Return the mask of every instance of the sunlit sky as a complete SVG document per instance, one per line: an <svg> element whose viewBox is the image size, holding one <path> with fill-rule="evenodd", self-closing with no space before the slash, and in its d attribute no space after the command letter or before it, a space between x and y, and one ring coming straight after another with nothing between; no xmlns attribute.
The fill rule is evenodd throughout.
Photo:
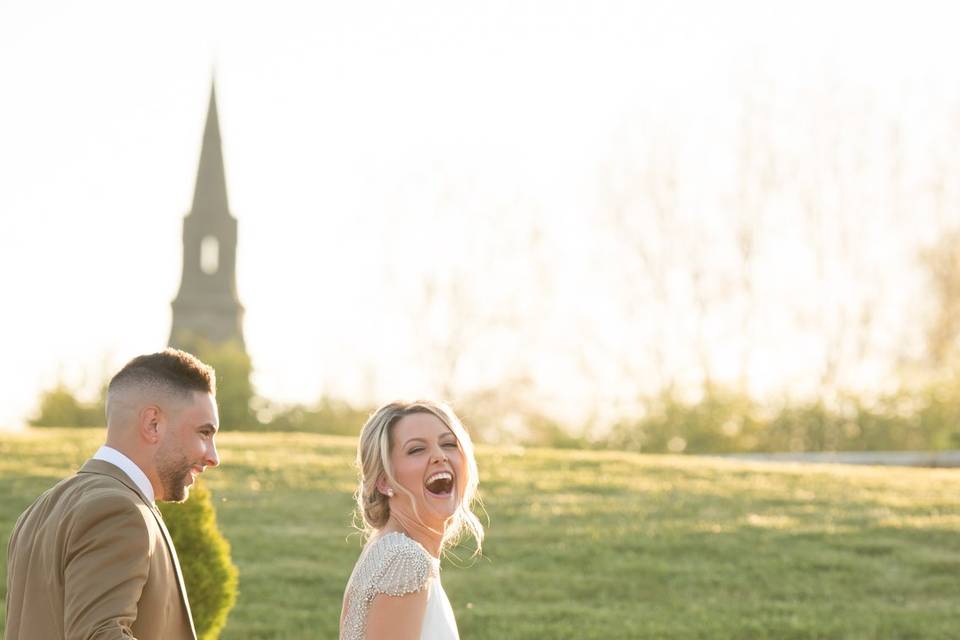
<svg viewBox="0 0 960 640"><path fill-rule="evenodd" d="M487 272L469 309L497 307L530 326L501 340L487 323L475 322L488 354L457 374L466 387L508 379L525 345L540 354L526 363L542 398L568 402L573 413L589 413L598 388L616 387L617 367L606 360L602 349L614 350L629 321L618 318L599 282L618 279L616 263L599 266L587 254L603 253L602 241L591 236L617 163L649 156L645 141L658 138L700 159L705 184L729 179L728 157L714 146L729 136L742 98L766 82L779 97L838 94L869 97L874 110L913 123L906 144L923 158L927 122L957 116L958 15L946 3L616 2L374 2L356 3L62 2L0 0L0 426L19 427L35 409L38 392L60 379L88 390L130 357L164 347L181 268L181 219L190 206L211 78L215 72L231 211L239 221L238 287L246 312L245 334L260 393L277 400L309 402L326 393L370 401L437 392L437 382L416 345L428 323L414 308L424 276L445 283L476 268ZM803 337L768 335L765 340L794 345L756 358L752 373L764 389L790 386L805 375L810 348ZM928 242L934 229L924 221L905 230L881 226L867 230L874 249L865 255L895 278L905 241ZM548 276L539 281L519 249L492 268L464 238L508 244L539 228ZM891 327L901 321L915 280L888 280ZM577 372L578 352L591 352L595 334L599 351L587 374ZM552 286L549 302L539 299L544 279ZM793 252L784 240L782 276ZM718 220L687 220L708 230Z"/></svg>

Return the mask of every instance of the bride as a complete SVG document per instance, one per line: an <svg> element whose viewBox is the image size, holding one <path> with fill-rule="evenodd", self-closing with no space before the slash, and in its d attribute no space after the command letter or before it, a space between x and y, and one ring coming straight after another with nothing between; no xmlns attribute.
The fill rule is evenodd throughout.
<svg viewBox="0 0 960 640"><path fill-rule="evenodd" d="M478 486L478 472L470 437L452 410L438 402L422 401L410 403L394 402L379 408L368 420L361 431L357 459L361 478L356 497L367 540L347 584L340 621L340 640L455 640L459 638L454 614L440 581L440 554L467 530L474 536L479 554L483 533L482 525L470 509Z"/></svg>

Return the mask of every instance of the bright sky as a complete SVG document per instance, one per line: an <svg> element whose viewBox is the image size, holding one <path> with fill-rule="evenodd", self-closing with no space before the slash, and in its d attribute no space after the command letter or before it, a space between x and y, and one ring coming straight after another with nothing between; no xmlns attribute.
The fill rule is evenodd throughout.
<svg viewBox="0 0 960 640"><path fill-rule="evenodd" d="M203 2L134 3L0 0L0 426L16 427L33 411L39 391L59 379L89 388L132 356L164 347L180 273L182 217L190 205L211 74L215 66L230 205L239 222L238 284L247 312L245 330L260 392L276 400L314 401L322 392L382 400L394 395L436 392L436 381L416 350L420 318L408 307L425 274L442 283L481 264L493 274L471 309L497 306L538 323L501 340L487 331L492 358L474 360L468 368L479 382L509 378L519 344L529 338L539 356L529 366L544 397L583 404L616 373L600 354L591 385L578 378L573 355L593 333L618 336L624 331L583 252L603 244L592 237L605 171L621 157L642 157L630 133L655 128L699 156L709 180L723 182L728 172L708 141L723 139L745 90L764 78L792 96L838 88L870 95L884 112L903 112L916 128L922 155L922 121L957 102L958 16L944 3L555 1L299 3ZM494 267L473 256L477 240L508 243L538 224L544 234L552 298L537 308L540 285L519 249ZM767 388L792 385L810 348L798 336L792 348L757 364ZM897 244L889 230L875 239L878 254Z"/></svg>

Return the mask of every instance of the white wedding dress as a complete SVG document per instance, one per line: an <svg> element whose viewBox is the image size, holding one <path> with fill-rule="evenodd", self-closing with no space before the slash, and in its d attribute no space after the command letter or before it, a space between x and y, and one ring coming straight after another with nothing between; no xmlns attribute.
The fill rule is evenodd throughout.
<svg viewBox="0 0 960 640"><path fill-rule="evenodd" d="M458 630L450 603L441 585L439 572L440 560L433 557L418 543L402 533L392 532L384 535L367 545L358 559L346 588L343 622L339 640L365 640L366 620L369 608L375 597L381 593L393 596L399 596L429 589L420 640L459 640Z"/></svg>

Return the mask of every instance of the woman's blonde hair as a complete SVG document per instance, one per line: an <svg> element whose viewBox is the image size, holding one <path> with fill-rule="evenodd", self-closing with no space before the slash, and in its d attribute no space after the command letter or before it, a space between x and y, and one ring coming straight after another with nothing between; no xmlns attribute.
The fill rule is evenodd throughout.
<svg viewBox="0 0 960 640"><path fill-rule="evenodd" d="M430 414L439 419L455 436L464 455L467 472L460 504L443 534L442 548L456 544L463 532L468 530L476 542L476 551L480 552L484 532L482 524L472 510L473 503L480 500L477 491L479 479L472 441L466 430L451 408L442 403L428 400L421 400L412 402L391 402L377 409L364 424L360 434L357 455L357 464L359 471L359 485L356 493L357 509L363 524L362 529L368 537L385 526L390 516L389 499L377 489L378 479L385 477L402 491L407 492L395 478L390 460L390 454L393 444L392 427L404 417L413 414Z"/></svg>

